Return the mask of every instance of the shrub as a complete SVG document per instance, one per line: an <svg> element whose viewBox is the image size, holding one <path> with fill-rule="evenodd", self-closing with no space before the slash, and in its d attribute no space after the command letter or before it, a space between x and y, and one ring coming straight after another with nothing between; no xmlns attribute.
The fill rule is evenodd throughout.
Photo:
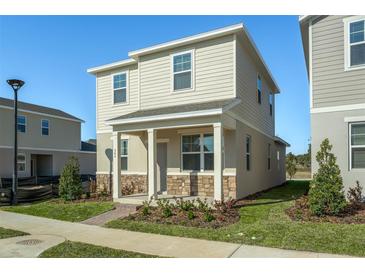
<svg viewBox="0 0 365 274"><path fill-rule="evenodd" d="M82 186L80 174L80 168L79 164L78 159L74 157L70 157L69 161L66 164L63 169L59 182L59 193L60 197L67 201L72 200L78 199L81 197L82 191Z"/></svg>
<svg viewBox="0 0 365 274"><path fill-rule="evenodd" d="M317 152L316 159L319 165L318 172L314 176L310 184L310 189L308 193L309 200L309 208L312 214L319 216L322 215L336 215L342 212L347 205L344 194L342 178L340 174L340 170L336 162L336 158L333 153L331 153L332 146L327 138L321 143L320 150Z"/></svg>
<svg viewBox="0 0 365 274"><path fill-rule="evenodd" d="M195 218L194 212L190 210L190 212L189 210L187 216L189 220L191 220Z"/></svg>
<svg viewBox="0 0 365 274"><path fill-rule="evenodd" d="M212 214L210 210L209 210L205 212L203 216L205 222L210 222L214 220L215 220L215 218Z"/></svg>
<svg viewBox="0 0 365 274"><path fill-rule="evenodd" d="M145 216L149 215L151 212L151 207L152 199L148 200L150 201L143 201L142 206L142 214Z"/></svg>
<svg viewBox="0 0 365 274"><path fill-rule="evenodd" d="M296 158L292 153L288 153L286 157L286 170L289 176L290 180L291 180L297 171L296 162Z"/></svg>
<svg viewBox="0 0 365 274"><path fill-rule="evenodd" d="M189 211L195 209L195 207L194 200L190 201L192 200L185 200L184 202L183 198L178 198L180 199L175 199L177 207L181 210L184 211Z"/></svg>
<svg viewBox="0 0 365 274"><path fill-rule="evenodd" d="M203 200L202 200L199 198L196 199L197 206L196 206L199 211L205 212L209 210L209 208L210 208L206 198Z"/></svg>
<svg viewBox="0 0 365 274"><path fill-rule="evenodd" d="M347 195L347 197L350 203L353 205L357 206L361 204L362 202L362 196L363 198L362 192L363 188L360 186L359 181L356 181L356 186L353 188L349 188Z"/></svg>
<svg viewBox="0 0 365 274"><path fill-rule="evenodd" d="M230 198L226 201L219 201L215 200L213 204L213 207L218 211L222 213L226 213L228 211L232 210L237 201L234 199Z"/></svg>
<svg viewBox="0 0 365 274"><path fill-rule="evenodd" d="M170 200L164 199L159 199L161 200L157 200L157 205L158 209L162 212L162 216L165 218L167 218L173 215L172 211L173 207L173 205L168 201Z"/></svg>

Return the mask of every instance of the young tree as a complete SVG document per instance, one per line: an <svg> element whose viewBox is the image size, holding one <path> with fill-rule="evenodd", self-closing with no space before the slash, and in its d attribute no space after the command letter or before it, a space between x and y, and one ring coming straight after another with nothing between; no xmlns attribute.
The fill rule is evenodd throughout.
<svg viewBox="0 0 365 274"><path fill-rule="evenodd" d="M342 178L340 174L340 170L336 162L336 158L333 153L331 153L332 146L327 138L320 144L320 150L317 152L316 159L319 165L319 168L316 174L314 174L313 179L310 184L310 189L308 194L309 198L309 206L311 213L319 216L322 215L336 215L342 212L347 204L344 193Z"/></svg>
<svg viewBox="0 0 365 274"><path fill-rule="evenodd" d="M70 157L69 161L65 165L60 178L59 183L59 196L65 200L74 200L80 198L80 197L82 193L82 186L80 174L80 168L78 160L76 157Z"/></svg>
<svg viewBox="0 0 365 274"><path fill-rule="evenodd" d="M286 159L286 170L289 176L290 180L291 180L297 171L296 163L296 159L295 155L290 152L290 153L287 154Z"/></svg>

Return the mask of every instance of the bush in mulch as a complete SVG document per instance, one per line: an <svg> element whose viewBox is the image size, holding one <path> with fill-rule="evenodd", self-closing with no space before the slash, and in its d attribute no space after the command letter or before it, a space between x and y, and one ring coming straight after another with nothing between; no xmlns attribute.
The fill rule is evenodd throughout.
<svg viewBox="0 0 365 274"><path fill-rule="evenodd" d="M239 220L239 213L238 209L235 205L236 200L230 199L224 202L215 201L212 205L208 204L206 200L197 199L191 200L175 199L175 203L173 204L168 200L165 199L157 200L157 206L155 207L151 206L151 201L144 203L142 207L139 208L137 212L126 217L127 220L140 221L162 224L170 224L204 228L217 228L233 224Z"/></svg>

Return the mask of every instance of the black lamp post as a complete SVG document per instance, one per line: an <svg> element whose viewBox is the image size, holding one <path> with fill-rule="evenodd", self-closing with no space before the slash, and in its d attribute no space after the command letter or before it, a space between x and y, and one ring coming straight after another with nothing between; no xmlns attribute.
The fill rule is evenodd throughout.
<svg viewBox="0 0 365 274"><path fill-rule="evenodd" d="M14 205L17 204L17 183L18 185L17 162L18 147L17 138L17 115L18 93L17 93L20 88L24 85L24 81L16 79L11 79L7 80L7 82L12 88L14 92L14 146L13 171L12 192L11 202L13 206Z"/></svg>

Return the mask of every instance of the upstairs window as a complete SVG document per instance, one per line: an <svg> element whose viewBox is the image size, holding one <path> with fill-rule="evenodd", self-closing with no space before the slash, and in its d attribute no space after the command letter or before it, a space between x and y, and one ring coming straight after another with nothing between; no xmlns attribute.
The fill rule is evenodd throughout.
<svg viewBox="0 0 365 274"><path fill-rule="evenodd" d="M262 101L262 82L261 77L262 76L258 75L257 80L257 101L260 105Z"/></svg>
<svg viewBox="0 0 365 274"><path fill-rule="evenodd" d="M121 170L128 170L128 140L126 139L122 139L121 142Z"/></svg>
<svg viewBox="0 0 365 274"><path fill-rule="evenodd" d="M352 66L365 65L365 39L364 35L365 25L365 20L361 20L361 21L352 22L349 24L350 30L349 40L350 52L350 66Z"/></svg>
<svg viewBox="0 0 365 274"><path fill-rule="evenodd" d="M26 131L26 117L21 115L17 116L17 131L23 133L27 132Z"/></svg>
<svg viewBox="0 0 365 274"><path fill-rule="evenodd" d="M113 100L114 104L126 103L127 101L127 73L121 73L113 75Z"/></svg>
<svg viewBox="0 0 365 274"><path fill-rule="evenodd" d="M42 119L41 122L41 132L43 136L48 136L49 134L49 121L45 119Z"/></svg>
<svg viewBox="0 0 365 274"><path fill-rule="evenodd" d="M272 92L269 92L269 108L270 116L274 115L273 114L273 104L274 96Z"/></svg>
<svg viewBox="0 0 365 274"><path fill-rule="evenodd" d="M183 90L192 89L192 51L188 51L190 52L181 53L173 55L173 91L179 91Z"/></svg>

